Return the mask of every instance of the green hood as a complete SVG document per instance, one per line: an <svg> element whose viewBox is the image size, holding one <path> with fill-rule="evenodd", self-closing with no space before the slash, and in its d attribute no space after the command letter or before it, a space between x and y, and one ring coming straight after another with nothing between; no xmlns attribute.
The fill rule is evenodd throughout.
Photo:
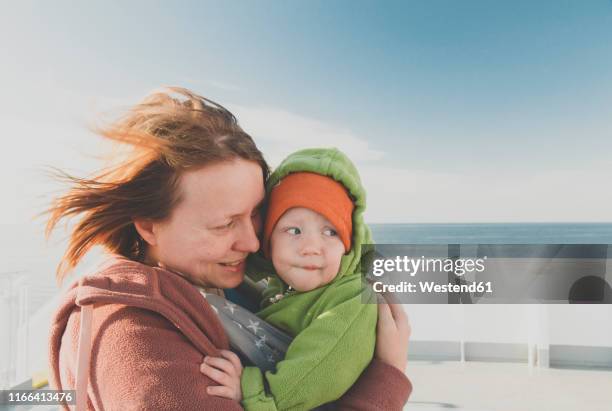
<svg viewBox="0 0 612 411"><path fill-rule="evenodd" d="M360 271L360 261L362 257L362 244L372 244L371 231L364 221L363 215L366 205L366 194L356 167L346 155L336 148L310 148L298 151L288 156L276 169L271 175L266 186L266 192L268 196L273 187L289 174L297 172L311 172L330 177L344 185L354 202L355 206L352 217L352 237L351 250L342 257L339 273L331 283L335 282L348 275L358 275ZM249 277L256 280L275 274L272 264L259 255L250 258Z"/></svg>

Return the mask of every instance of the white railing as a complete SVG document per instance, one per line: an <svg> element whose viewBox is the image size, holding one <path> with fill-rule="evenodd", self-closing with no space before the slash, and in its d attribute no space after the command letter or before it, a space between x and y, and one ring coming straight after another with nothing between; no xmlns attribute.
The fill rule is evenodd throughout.
<svg viewBox="0 0 612 411"><path fill-rule="evenodd" d="M6 272L0 274L0 383L0 389L7 389L13 385L27 378L28 362L28 323L29 319L28 304L29 298L27 276L25 272Z"/></svg>

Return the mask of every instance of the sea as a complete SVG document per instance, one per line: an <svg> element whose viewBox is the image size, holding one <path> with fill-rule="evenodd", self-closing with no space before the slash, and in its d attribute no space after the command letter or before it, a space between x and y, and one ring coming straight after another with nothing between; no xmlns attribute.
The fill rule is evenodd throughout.
<svg viewBox="0 0 612 411"><path fill-rule="evenodd" d="M385 244L612 244L612 223L477 223L415 224L369 224L376 243Z"/></svg>

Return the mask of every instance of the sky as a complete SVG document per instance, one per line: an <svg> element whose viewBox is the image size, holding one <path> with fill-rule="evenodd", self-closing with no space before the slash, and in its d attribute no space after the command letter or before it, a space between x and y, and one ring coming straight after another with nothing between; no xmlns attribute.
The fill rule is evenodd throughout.
<svg viewBox="0 0 612 411"><path fill-rule="evenodd" d="M338 146L356 162L368 193L367 221L401 223L460 222L612 222L612 192L609 188L612 165L612 0L574 1L296 1L284 1L253 1L7 2L0 17L0 121L3 133L3 160L0 165L0 181L6 195L0 205L0 224L29 224L60 187L46 176L44 166L56 166L80 175L93 172L101 164L97 158L109 148L90 131L91 126L111 119L163 84L183 86L223 104L235 113L244 129L252 135L272 166L295 149L316 146Z"/></svg>

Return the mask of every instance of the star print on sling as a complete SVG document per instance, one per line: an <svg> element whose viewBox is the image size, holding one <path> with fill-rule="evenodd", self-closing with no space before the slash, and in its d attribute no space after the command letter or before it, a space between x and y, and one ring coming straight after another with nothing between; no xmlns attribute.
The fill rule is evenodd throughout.
<svg viewBox="0 0 612 411"><path fill-rule="evenodd" d="M261 323L259 321L255 321L249 320L249 324L247 327L247 328L252 329L254 334L257 335L257 333L260 328L259 324Z"/></svg>
<svg viewBox="0 0 612 411"><path fill-rule="evenodd" d="M236 306L237 305L230 302L226 302L225 304L225 308L233 314L234 314Z"/></svg>
<svg viewBox="0 0 612 411"><path fill-rule="evenodd" d="M262 335L262 337L260 339L256 340L255 344L257 348L260 348L265 344L266 340L266 335Z"/></svg>

